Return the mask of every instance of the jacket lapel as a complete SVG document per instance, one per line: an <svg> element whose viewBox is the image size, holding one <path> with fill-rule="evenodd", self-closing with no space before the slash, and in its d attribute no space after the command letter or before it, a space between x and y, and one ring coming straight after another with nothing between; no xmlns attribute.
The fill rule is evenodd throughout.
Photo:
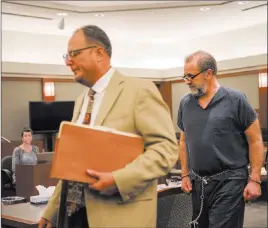
<svg viewBox="0 0 268 228"><path fill-rule="evenodd" d="M81 112L82 106L84 99L85 96L88 90L85 90L78 98L75 105L73 115L72 122L76 122L78 120L80 112Z"/></svg>
<svg viewBox="0 0 268 228"><path fill-rule="evenodd" d="M113 105L121 92L123 88L123 83L124 79L123 77L119 72L115 71L114 75L113 75L109 84L105 92L100 108L98 112L96 120L94 125L102 125L103 122L105 118L108 114Z"/></svg>

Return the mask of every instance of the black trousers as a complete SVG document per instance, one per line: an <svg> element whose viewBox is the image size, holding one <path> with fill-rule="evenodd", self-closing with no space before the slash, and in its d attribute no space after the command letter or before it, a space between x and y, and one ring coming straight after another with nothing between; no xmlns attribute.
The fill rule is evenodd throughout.
<svg viewBox="0 0 268 228"><path fill-rule="evenodd" d="M68 228L89 228L86 212L86 209L84 208L82 208L80 209L67 219L68 221Z"/></svg>
<svg viewBox="0 0 268 228"><path fill-rule="evenodd" d="M247 180L235 179L231 180L228 179L224 180L210 180L204 188L204 203L201 216L198 220L198 228L243 228L245 204L243 197L243 192L245 187L247 183ZM192 193L193 215L193 221L197 217L200 211L201 201L200 197L201 195L201 180L192 180ZM191 227L194 228L193 224Z"/></svg>

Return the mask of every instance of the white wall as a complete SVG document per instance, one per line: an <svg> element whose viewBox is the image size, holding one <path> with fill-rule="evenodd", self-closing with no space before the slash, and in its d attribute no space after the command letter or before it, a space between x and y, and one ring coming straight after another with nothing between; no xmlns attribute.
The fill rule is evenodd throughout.
<svg viewBox="0 0 268 228"><path fill-rule="evenodd" d="M28 63L12 62L2 62L2 75L8 77L39 77L68 78L72 78L73 76L71 71L65 65L47 64ZM233 59L221 61L218 62L218 70L219 74L251 70L267 68L267 54L263 54L261 55L244 57L244 58ZM163 70L155 69L127 68L116 68L123 74L129 76L144 78L150 79L156 81L168 80L172 80L177 79L183 75L183 66L178 68L168 69Z"/></svg>
<svg viewBox="0 0 268 228"><path fill-rule="evenodd" d="M73 78L73 75L69 68L62 64L61 65L51 64L26 63L16 62L2 62L2 75L8 77L40 77L44 78L48 77L59 78ZM146 78L153 80L163 80L163 71L155 69L148 69L128 68L117 68L122 74L135 77Z"/></svg>
<svg viewBox="0 0 268 228"><path fill-rule="evenodd" d="M247 97L250 103L254 109L259 109L259 87L258 76L256 75L247 75L245 76L229 77L223 78L219 78L218 80L221 86L223 86L232 88L237 89L244 93ZM189 93L189 88L183 83L173 83L172 86L172 108L173 122L177 133L181 130L177 127L177 118L179 106L182 97L187 94Z"/></svg>
<svg viewBox="0 0 268 228"><path fill-rule="evenodd" d="M74 82L56 82L55 85L55 99L58 101L75 101L81 94L85 89L85 87L78 83Z"/></svg>
<svg viewBox="0 0 268 228"><path fill-rule="evenodd" d="M28 101L42 101L42 87L40 81L3 81L2 84L3 101L1 102L2 120L1 118L2 128L2 135L10 140L20 140L21 138L20 134L23 127L29 126L29 110Z"/></svg>
<svg viewBox="0 0 268 228"><path fill-rule="evenodd" d="M177 41L176 40L164 42L146 42L141 39L135 42L129 41L112 40L113 50L113 56L112 61L113 65L122 68L168 69L183 66L184 57L194 51L201 49L211 52L216 58L219 61L267 53L267 22L262 24L254 25L250 27L201 37L194 39L185 39ZM44 64L64 65L62 55L66 52L67 48L68 36L60 35L38 34L4 30L2 33L2 61L7 62L33 63ZM182 34L182 36L187 36L187 34Z"/></svg>
<svg viewBox="0 0 268 228"><path fill-rule="evenodd" d="M217 61L218 69L218 74L228 73L233 72L243 71L256 69L267 68L267 53L264 54L262 54L253 56L241 57L243 58L230 59L221 61ZM183 76L184 72L184 71L183 67L180 67L176 68L168 69L164 71L163 72L163 78L170 79L175 80L173 79L178 79L179 76Z"/></svg>
<svg viewBox="0 0 268 228"><path fill-rule="evenodd" d="M248 75L244 76L233 77L219 78L218 80L221 86L229 87L240 90L242 92L246 95L250 103L254 109L259 109L259 86L258 75Z"/></svg>
<svg viewBox="0 0 268 228"><path fill-rule="evenodd" d="M176 132L179 132L180 130L177 126L177 118L179 106L181 100L183 96L189 93L189 88L183 83L173 83L172 86L171 90L172 94L172 116L174 125Z"/></svg>

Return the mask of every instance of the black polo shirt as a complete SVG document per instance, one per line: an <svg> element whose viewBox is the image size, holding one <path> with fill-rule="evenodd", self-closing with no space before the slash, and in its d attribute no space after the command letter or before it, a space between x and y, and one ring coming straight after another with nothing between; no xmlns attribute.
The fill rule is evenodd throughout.
<svg viewBox="0 0 268 228"><path fill-rule="evenodd" d="M249 163L249 149L247 140L244 131L257 119L257 114L248 101L245 95L238 91L230 88L220 87L211 101L205 109L201 108L196 98L190 94L186 95L181 101L178 114L178 127L185 133L186 141L186 149L188 156L188 160L189 168L201 175L212 175L228 169L234 170L245 169Z"/></svg>

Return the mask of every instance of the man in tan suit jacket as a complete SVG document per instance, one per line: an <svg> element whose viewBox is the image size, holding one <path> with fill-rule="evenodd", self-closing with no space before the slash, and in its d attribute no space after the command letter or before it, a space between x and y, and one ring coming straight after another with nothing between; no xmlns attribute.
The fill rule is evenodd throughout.
<svg viewBox="0 0 268 228"><path fill-rule="evenodd" d="M108 36L98 26L85 26L74 33L68 44L68 53L65 57L66 63L74 73L76 81L90 88L109 78L107 85L102 88L99 95L103 96L98 110L95 114L94 125L100 125L131 133L137 134L143 137L145 152L133 162L122 169L109 173L102 173L91 170L86 171L90 175L98 179L95 183L84 188L84 206L88 223L90 228L96 227L100 228L109 227L116 228L129 227L142 228L156 227L157 195L157 179L168 173L178 159L178 147L174 129L169 110L154 83L146 80L124 76L110 66L111 46ZM50 227L57 222L61 189L61 180L55 190L39 223L39 227ZM88 89L76 100L73 116L73 121L78 121Z"/></svg>

